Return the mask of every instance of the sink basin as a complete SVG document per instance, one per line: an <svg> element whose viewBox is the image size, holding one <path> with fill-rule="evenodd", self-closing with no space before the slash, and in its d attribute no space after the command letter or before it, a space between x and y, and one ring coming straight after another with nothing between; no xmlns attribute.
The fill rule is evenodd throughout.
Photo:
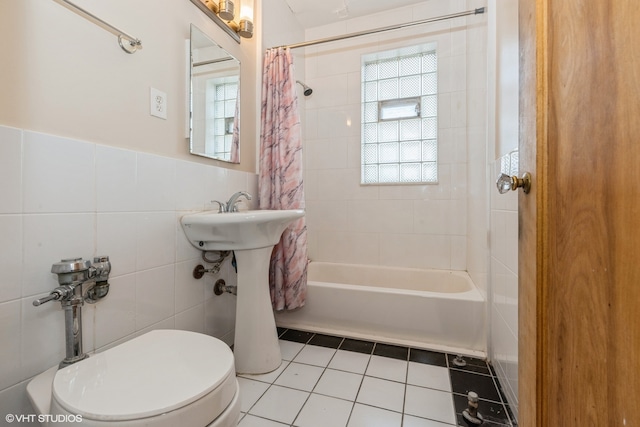
<svg viewBox="0 0 640 427"><path fill-rule="evenodd" d="M182 227L190 243L199 250L242 250L257 249L276 245L286 227L293 221L304 216L304 210L300 209L292 210L253 210L237 212L221 213L210 211L184 215L181 219Z"/></svg>

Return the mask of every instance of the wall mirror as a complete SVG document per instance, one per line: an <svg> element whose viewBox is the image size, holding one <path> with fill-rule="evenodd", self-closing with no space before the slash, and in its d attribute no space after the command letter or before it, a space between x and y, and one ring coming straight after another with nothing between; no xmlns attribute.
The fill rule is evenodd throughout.
<svg viewBox="0 0 640 427"><path fill-rule="evenodd" d="M190 154L198 155L232 163L239 163L240 149L240 116L239 112L240 88L240 61L219 46L196 26L191 25L190 42L190 85L191 89L190 104L191 117L190 124Z"/></svg>

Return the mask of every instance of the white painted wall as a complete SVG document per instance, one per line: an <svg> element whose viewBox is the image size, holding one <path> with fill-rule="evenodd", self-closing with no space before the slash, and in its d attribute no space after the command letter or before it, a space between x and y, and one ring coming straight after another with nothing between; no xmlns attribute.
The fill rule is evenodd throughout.
<svg viewBox="0 0 640 427"><path fill-rule="evenodd" d="M256 81L256 52L261 41L260 33L237 44L202 12L187 0L114 0L98 2L87 0L76 0L75 3L115 26L142 40L143 49L132 55L123 52L117 42L117 37L53 1L22 0L0 2L1 49L3 57L2 78L0 82L0 123L14 127L70 137L81 140L211 164L208 160L191 157L188 153L188 142L185 138L187 87L187 71L185 41L189 39L189 23L195 24L242 62L242 80ZM254 118L257 104L256 86L249 84L242 87L241 114L244 119L241 135L241 165L235 166L218 163L222 166L255 173L255 149L257 136ZM163 120L149 116L149 92L151 86L166 93L168 100L168 120Z"/></svg>
<svg viewBox="0 0 640 427"><path fill-rule="evenodd" d="M191 271L201 261L199 252L187 243L178 222L184 212L210 208L210 199L225 199L236 190L257 191L255 168L257 132L257 83L242 86L242 164L235 166L189 155L185 131L187 72L185 45L193 22L242 61L242 78L252 83L260 80L256 65L261 36L238 45L187 0L115 0L104 2L76 0L77 4L142 40L144 48L131 56L121 51L114 36L53 1L28 0L0 1L0 47L3 57L0 80L0 256L0 404L0 414L33 414L24 389L30 377L58 363L64 356L63 312L56 301L36 308L31 303L57 286L56 276L50 273L51 265L63 258L109 255L112 261L111 290L105 301L84 306L84 351L98 351L155 328L176 328L204 332L232 342L235 312L233 296L213 297L214 276L200 281L192 280ZM149 116L149 87L168 93L168 120ZM219 275L232 283L236 277L228 263ZM256 28L261 29L258 14Z"/></svg>

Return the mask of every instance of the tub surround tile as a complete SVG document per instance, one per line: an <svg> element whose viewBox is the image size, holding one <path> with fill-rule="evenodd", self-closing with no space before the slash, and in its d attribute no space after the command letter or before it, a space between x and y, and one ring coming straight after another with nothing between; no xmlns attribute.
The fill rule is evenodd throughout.
<svg viewBox="0 0 640 427"><path fill-rule="evenodd" d="M345 338L339 348L341 350L349 351L354 352L366 354L371 354L375 345L373 342L364 341L353 339Z"/></svg>

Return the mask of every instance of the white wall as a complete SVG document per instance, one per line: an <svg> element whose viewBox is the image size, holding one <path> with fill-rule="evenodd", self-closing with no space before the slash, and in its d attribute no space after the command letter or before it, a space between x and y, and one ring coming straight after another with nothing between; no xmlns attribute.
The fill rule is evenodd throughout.
<svg viewBox="0 0 640 427"><path fill-rule="evenodd" d="M467 55L466 20L463 18L305 48L306 66L305 82L314 89L313 96L301 100L307 114L303 126L304 135L307 220L310 258L318 261L461 270L466 270L467 151L466 82ZM360 81L361 55L435 41L437 45L439 97L438 101L439 185L360 186ZM465 0L446 1L430 0L415 6L397 8L388 12L352 19L308 30L304 39L309 40L422 19L465 10Z"/></svg>
<svg viewBox="0 0 640 427"><path fill-rule="evenodd" d="M495 187L496 173L501 157L518 148L518 126L519 122L518 105L519 72L518 27L518 0L489 0L489 46L488 53L490 74L489 85L489 98L492 106L488 121L489 131L490 188L490 247L490 272L491 290L489 311L490 319L490 356L513 412L517 417L518 409L518 306L518 193L510 192L500 196Z"/></svg>
<svg viewBox="0 0 640 427"><path fill-rule="evenodd" d="M18 128L71 137L76 139L212 164L209 160L193 158L188 154L188 142L185 138L187 95L187 70L185 41L189 39L190 22L196 25L242 62L242 80L256 81L256 53L260 40L260 35L237 44L202 12L187 0L114 0L98 2L87 0L75 0L77 4L113 25L142 40L143 49L131 55L124 53L118 45L117 37L53 1L24 0L18 1L0 1L0 26L3 36L0 43L4 64L0 81L0 123ZM256 85L248 84L242 87L241 114L244 119L241 134L241 164L236 167L220 162L221 166L255 173L255 149L257 136L254 117L257 103ZM150 86L167 93L168 120L163 120L149 116L149 94Z"/></svg>
<svg viewBox="0 0 640 427"><path fill-rule="evenodd" d="M56 276L50 273L51 265L63 258L109 255L113 265L110 294L96 305L84 305L84 351L99 351L154 328L176 328L204 332L232 342L235 308L233 296L212 297L213 277L197 281L190 275L201 254L187 243L178 222L184 212L209 209L211 199L225 199L236 190L257 191L255 167L257 84L243 86L243 153L239 167L189 155L184 135L187 92L185 42L193 22L243 61L242 78L255 83L258 79L256 63L260 34L253 40L236 44L188 0L152 0L95 2L76 0L78 4L142 40L144 48L131 56L121 51L116 37L52 1L26 0L15 1L1 0L0 5L0 44L5 66L0 69L0 213L0 321L0 413L33 414L24 390L30 377L58 363L64 356L64 315L57 301L33 308L32 300L47 295L57 284ZM168 93L168 120L162 120L148 115L150 86ZM235 274L227 263L219 275L233 284Z"/></svg>

